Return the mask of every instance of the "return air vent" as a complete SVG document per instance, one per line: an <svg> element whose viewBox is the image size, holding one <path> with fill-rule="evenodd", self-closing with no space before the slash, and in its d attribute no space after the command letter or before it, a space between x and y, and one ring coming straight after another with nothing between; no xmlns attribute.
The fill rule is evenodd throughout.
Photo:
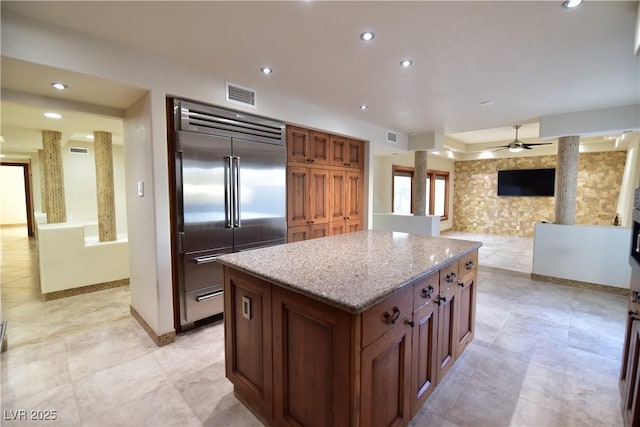
<svg viewBox="0 0 640 427"><path fill-rule="evenodd" d="M87 148L77 147L70 147L69 150L70 153L77 154L88 154L88 150Z"/></svg>
<svg viewBox="0 0 640 427"><path fill-rule="evenodd" d="M391 131L387 131L387 142L394 144L397 144L397 135L396 133Z"/></svg>
<svg viewBox="0 0 640 427"><path fill-rule="evenodd" d="M257 100L256 97L256 93L254 90L241 87L230 83L226 83L226 101L233 102L254 107L256 107Z"/></svg>

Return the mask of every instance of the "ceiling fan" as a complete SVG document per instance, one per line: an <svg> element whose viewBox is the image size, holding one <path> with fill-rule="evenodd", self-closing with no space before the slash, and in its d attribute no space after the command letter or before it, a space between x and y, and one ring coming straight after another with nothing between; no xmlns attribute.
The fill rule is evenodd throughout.
<svg viewBox="0 0 640 427"><path fill-rule="evenodd" d="M496 148L498 149L493 151L501 151L499 150L509 149L509 151L514 153L523 151L525 149L530 150L533 146L546 145L550 145L553 143L533 143L529 144L518 140L518 131L521 125L515 125L513 126L516 131L515 137L514 141L504 146L490 147L488 148Z"/></svg>

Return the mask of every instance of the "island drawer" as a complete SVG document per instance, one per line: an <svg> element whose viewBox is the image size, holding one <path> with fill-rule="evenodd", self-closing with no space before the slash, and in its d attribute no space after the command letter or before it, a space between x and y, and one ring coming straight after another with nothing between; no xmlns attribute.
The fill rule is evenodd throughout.
<svg viewBox="0 0 640 427"><path fill-rule="evenodd" d="M460 258L459 263L460 275L462 276L471 271L477 269L478 261L478 251L476 250Z"/></svg>
<svg viewBox="0 0 640 427"><path fill-rule="evenodd" d="M381 302L362 313L362 346L365 347L377 338L395 326L403 322L406 317L412 315L413 286L405 286Z"/></svg>
<svg viewBox="0 0 640 427"><path fill-rule="evenodd" d="M457 261L442 268L439 272L439 278L440 292L444 291L453 285L458 283L458 279L462 279L459 273L459 262Z"/></svg>
<svg viewBox="0 0 640 427"><path fill-rule="evenodd" d="M439 272L435 272L424 278L414 283L413 308L416 311L428 303L433 303L438 298L439 288Z"/></svg>

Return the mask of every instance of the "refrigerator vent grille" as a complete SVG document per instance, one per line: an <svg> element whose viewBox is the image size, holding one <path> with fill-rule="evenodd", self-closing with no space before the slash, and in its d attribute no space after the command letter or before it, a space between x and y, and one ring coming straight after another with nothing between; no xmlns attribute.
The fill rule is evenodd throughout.
<svg viewBox="0 0 640 427"><path fill-rule="evenodd" d="M182 130L215 135L247 138L257 141L280 145L284 145L285 126L282 122L224 109L185 101L180 101L181 126Z"/></svg>
<svg viewBox="0 0 640 427"><path fill-rule="evenodd" d="M227 101L235 102L254 107L256 107L256 91L228 83L226 83L226 97Z"/></svg>
<svg viewBox="0 0 640 427"><path fill-rule="evenodd" d="M77 147L70 147L69 150L70 153L79 154L88 154L88 150L87 148Z"/></svg>

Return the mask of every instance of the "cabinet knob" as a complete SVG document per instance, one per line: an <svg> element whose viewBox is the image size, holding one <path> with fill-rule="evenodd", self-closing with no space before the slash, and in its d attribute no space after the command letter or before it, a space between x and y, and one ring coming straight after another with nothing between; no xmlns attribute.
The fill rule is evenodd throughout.
<svg viewBox="0 0 640 427"><path fill-rule="evenodd" d="M423 288L421 292L422 297L426 299L430 299L434 290L433 286L429 285L428 288Z"/></svg>
<svg viewBox="0 0 640 427"><path fill-rule="evenodd" d="M632 302L637 303L639 301L640 297L640 292L636 291L633 291L632 294Z"/></svg>
<svg viewBox="0 0 640 427"><path fill-rule="evenodd" d="M465 269L468 270L472 270L474 265L473 261L468 261L465 265Z"/></svg>
<svg viewBox="0 0 640 427"><path fill-rule="evenodd" d="M397 321L400 316L400 312L397 306L394 306L392 309L393 314L391 314L387 311L385 311L383 315L384 321L385 323L389 325L393 324Z"/></svg>
<svg viewBox="0 0 640 427"><path fill-rule="evenodd" d="M632 321L639 320L640 320L640 317L636 312L630 311L628 313Z"/></svg>

